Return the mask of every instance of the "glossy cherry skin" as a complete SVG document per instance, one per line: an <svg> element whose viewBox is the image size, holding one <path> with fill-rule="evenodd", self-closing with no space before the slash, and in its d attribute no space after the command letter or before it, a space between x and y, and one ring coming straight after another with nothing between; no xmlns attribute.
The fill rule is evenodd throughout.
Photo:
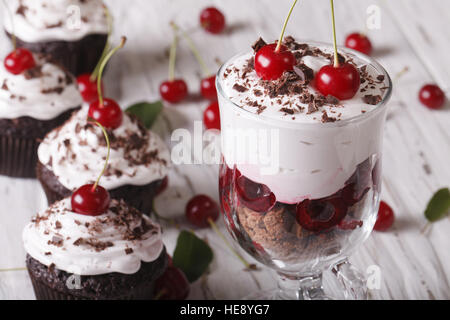
<svg viewBox="0 0 450 320"><path fill-rule="evenodd" d="M173 103L177 103L184 99L187 95L188 93L188 89L187 85L185 81L181 79L175 79L175 80L163 82L160 86L160 94L163 99L168 102Z"/></svg>
<svg viewBox="0 0 450 320"><path fill-rule="evenodd" d="M11 73L16 75L36 66L34 58L32 54L29 50L22 48L18 48L9 54L5 57L4 63L5 69Z"/></svg>
<svg viewBox="0 0 450 320"><path fill-rule="evenodd" d="M159 300L185 300L189 294L190 290L190 285L184 273L180 269L173 266L169 265L163 275L155 281L155 287L154 292L155 296L157 296Z"/></svg>
<svg viewBox="0 0 450 320"><path fill-rule="evenodd" d="M100 123L103 127L110 129L115 129L119 127L122 123L123 117L123 113L119 105L115 101L111 99L105 98L102 105L100 104L99 100L92 102L89 107L88 116Z"/></svg>
<svg viewBox="0 0 450 320"><path fill-rule="evenodd" d="M72 194L71 199L71 205L74 212L79 214L93 216L97 216L105 213L109 206L110 202L110 196L108 191L101 186L97 186L95 190L93 189L94 185L92 184L88 184L80 187Z"/></svg>
<svg viewBox="0 0 450 320"><path fill-rule="evenodd" d="M200 23L203 28L207 31L214 34L218 34L222 32L224 30L225 26L225 16L217 9L213 7L208 7L201 11L200 18Z"/></svg>
<svg viewBox="0 0 450 320"><path fill-rule="evenodd" d="M385 231L389 229L393 224L395 219L394 213L392 209L388 204L381 200L379 208L376 222L374 226L374 230L379 231Z"/></svg>
<svg viewBox="0 0 450 320"><path fill-rule="evenodd" d="M203 114L203 122L206 128L209 129L215 129L220 130L220 115L218 101L211 103L205 110Z"/></svg>
<svg viewBox="0 0 450 320"><path fill-rule="evenodd" d="M372 52L372 45L368 37L360 33L353 33L349 35L348 35L345 42L345 46L348 48L353 49L369 56Z"/></svg>
<svg viewBox="0 0 450 320"><path fill-rule="evenodd" d="M156 191L156 195L158 195L165 191L167 189L168 185L168 176L165 176L161 182L157 190Z"/></svg>
<svg viewBox="0 0 450 320"><path fill-rule="evenodd" d="M323 66L316 75L315 79L316 87L321 94L325 96L331 95L340 100L345 100L353 98L358 91L360 84L360 76L356 67L349 63L344 63L337 67L330 65Z"/></svg>
<svg viewBox="0 0 450 320"><path fill-rule="evenodd" d="M215 83L216 77L215 75L202 79L201 82L201 94L205 99L212 100L217 100L217 93Z"/></svg>
<svg viewBox="0 0 450 320"><path fill-rule="evenodd" d="M217 204L209 197L205 195L197 195L190 200L186 206L185 214L189 222L196 226L200 228L205 228L210 226L209 219L216 221L219 216L219 208Z"/></svg>
<svg viewBox="0 0 450 320"><path fill-rule="evenodd" d="M445 95L443 91L436 85L432 84L428 84L423 86L419 92L419 99L423 105L424 105L431 109L440 109L444 105L445 99Z"/></svg>
<svg viewBox="0 0 450 320"><path fill-rule="evenodd" d="M294 56L290 50L285 46L281 46L279 51L275 52L277 44L274 43L263 46L255 55L255 62L254 64L257 75L264 80L275 80L281 77L284 72L292 70L296 61Z"/></svg>
<svg viewBox="0 0 450 320"><path fill-rule="evenodd" d="M269 211L275 205L276 201L276 197L266 185L257 183L236 172L235 185L239 201L248 208L252 210L257 212L262 213Z"/></svg>
<svg viewBox="0 0 450 320"><path fill-rule="evenodd" d="M324 231L338 225L345 217L347 213L347 206L342 198L336 196L317 200L305 200L298 204L296 210L296 221L305 229L314 232Z"/></svg>
<svg viewBox="0 0 450 320"><path fill-rule="evenodd" d="M78 75L77 80L78 88L82 97L85 102L90 103L97 100L98 98L97 80L92 81L91 78L91 74L83 74L79 76ZM103 82L102 85L102 92L103 90Z"/></svg>

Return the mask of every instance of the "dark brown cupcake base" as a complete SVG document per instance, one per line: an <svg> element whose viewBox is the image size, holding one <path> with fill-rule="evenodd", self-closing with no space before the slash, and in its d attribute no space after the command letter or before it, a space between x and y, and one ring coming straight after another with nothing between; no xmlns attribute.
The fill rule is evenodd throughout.
<svg viewBox="0 0 450 320"><path fill-rule="evenodd" d="M29 117L22 117L14 119L0 119L0 175L4 175L12 177L27 178L34 178L37 159L37 151L39 140L42 140L46 134L55 128L63 124L71 116L72 112L79 108L75 108L63 113L56 118L49 120L40 120Z"/></svg>
<svg viewBox="0 0 450 320"><path fill-rule="evenodd" d="M27 254L26 261L27 267L37 300L146 300L154 298L154 282L162 275L166 268L168 263L167 254L164 248L159 257L154 262L142 262L140 270L133 274L110 273L106 274L89 276L80 276L80 282L75 281L74 275L68 273L51 266L47 267Z"/></svg>
<svg viewBox="0 0 450 320"><path fill-rule="evenodd" d="M141 186L127 185L116 188L109 191L111 198L119 200L123 199L126 203L144 213L149 214L152 212L153 200L163 180L157 180L149 184ZM38 161L36 169L36 175L42 186L46 195L49 205L50 205L71 195L72 190L69 190L62 185L52 171Z"/></svg>
<svg viewBox="0 0 450 320"><path fill-rule="evenodd" d="M49 54L52 58L66 68L70 72L76 76L85 73L91 73L94 69L101 57L103 51L106 44L107 38L107 34L91 34L77 41L57 41L39 42L33 43L24 41L17 37L17 46L29 49L31 51L37 53ZM12 35L5 31L10 39Z"/></svg>

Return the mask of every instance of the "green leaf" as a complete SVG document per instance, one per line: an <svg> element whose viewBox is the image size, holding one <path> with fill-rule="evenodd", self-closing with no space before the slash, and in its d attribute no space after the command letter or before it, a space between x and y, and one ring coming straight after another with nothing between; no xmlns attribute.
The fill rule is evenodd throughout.
<svg viewBox="0 0 450 320"><path fill-rule="evenodd" d="M161 101L157 101L152 103L147 102L143 102L137 103L127 108L125 111L136 116L141 120L147 129L151 128L157 117L162 110L163 109L163 105Z"/></svg>
<svg viewBox="0 0 450 320"><path fill-rule="evenodd" d="M425 216L429 222L434 222L442 218L449 213L450 207L450 192L449 188L442 188L435 193L429 202L425 211Z"/></svg>
<svg viewBox="0 0 450 320"><path fill-rule="evenodd" d="M188 280L192 283L202 276L206 271L213 258L213 252L207 243L199 238L192 232L183 230L179 234L176 247L173 256L173 265L181 269L185 274Z"/></svg>

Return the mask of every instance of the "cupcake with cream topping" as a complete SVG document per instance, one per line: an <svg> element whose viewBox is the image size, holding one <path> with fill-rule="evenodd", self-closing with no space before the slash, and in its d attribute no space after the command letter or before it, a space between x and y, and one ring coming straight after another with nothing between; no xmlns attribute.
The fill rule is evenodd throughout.
<svg viewBox="0 0 450 320"><path fill-rule="evenodd" d="M4 14L4 29L11 38L14 33L17 39L17 44L34 52L50 54L75 75L92 72L101 56L107 41L108 29L108 24L103 1L98 0L10 0Z"/></svg>
<svg viewBox="0 0 450 320"><path fill-rule="evenodd" d="M55 203L44 212L36 215L23 231L24 246L27 253L26 262L37 300L109 299L151 299L153 295L154 282L164 271L167 265L167 257L161 237L161 228L149 218L123 201L111 200L106 211L97 215L81 214L73 210L70 197Z"/></svg>
<svg viewBox="0 0 450 320"><path fill-rule="evenodd" d="M40 54L32 54L28 50L16 49L6 57L5 62L0 65L0 151L0 174L15 177L34 177L37 158L36 154L38 143L48 132L62 124L69 118L72 111L81 106L82 99L73 76L57 64L51 62L44 56Z"/></svg>

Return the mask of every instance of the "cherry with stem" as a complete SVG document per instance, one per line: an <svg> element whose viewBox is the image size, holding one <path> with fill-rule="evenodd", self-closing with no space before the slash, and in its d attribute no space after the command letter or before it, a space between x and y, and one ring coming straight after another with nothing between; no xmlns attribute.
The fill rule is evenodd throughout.
<svg viewBox="0 0 450 320"><path fill-rule="evenodd" d="M107 168L110 155L110 141L106 130L104 126L95 120L90 120L93 122L101 129L105 138L107 146L107 153L104 166L99 176L94 184L86 184L77 189L71 196L71 205L74 212L84 215L95 216L105 213L109 206L110 202L110 196L107 190L99 185L100 180Z"/></svg>
<svg viewBox="0 0 450 320"><path fill-rule="evenodd" d="M123 113L120 107L117 102L112 99L106 98L103 97L102 86L102 79L103 71L107 63L114 54L125 45L126 41L126 37L122 37L121 41L119 45L113 49L105 56L100 65L97 80L98 100L91 103L89 107L88 116L98 122L105 127L109 129L114 129L118 128L121 124L123 119Z"/></svg>
<svg viewBox="0 0 450 320"><path fill-rule="evenodd" d="M200 53L198 49L189 35L185 31L181 30L177 24L171 21L171 25L175 33L181 32L180 33L187 43L191 51L195 57L202 71L203 77L200 84L202 96L206 99L213 100L217 100L217 93L215 83L216 76L210 72L210 71Z"/></svg>
<svg viewBox="0 0 450 320"><path fill-rule="evenodd" d="M332 20L333 41L334 57L334 63L331 65L324 65L318 72L315 80L317 89L322 95L326 96L330 95L340 100L345 100L353 98L359 89L360 83L360 77L359 72L353 64L347 62L340 64L339 59L336 37L336 30L334 8L334 1L330 0Z"/></svg>
<svg viewBox="0 0 450 320"><path fill-rule="evenodd" d="M247 270L257 270L256 265L248 263L231 245L223 234L218 228L215 222L219 216L219 208L217 204L209 197L205 195L197 195L190 200L186 206L185 215L189 222L196 226L200 228L205 228L209 226L213 229L220 238L224 241L226 245L239 260L243 263Z"/></svg>
<svg viewBox="0 0 450 320"><path fill-rule="evenodd" d="M284 34L289 20L294 8L298 1L299 0L295 0L290 9L287 17L285 20L278 42L266 45L259 49L255 56L255 70L258 76L264 80L275 80L280 78L284 72L293 70L296 60L293 54L286 46L282 45Z"/></svg>
<svg viewBox="0 0 450 320"><path fill-rule="evenodd" d="M85 102L90 103L97 99L98 95L97 82L98 75L101 63L107 54L110 48L110 39L112 32L112 24L113 26L112 18L106 6L104 6L105 14L107 21L108 25L108 29L107 40L104 48L100 58L97 64L92 73L88 73L82 74L77 77L77 81L79 90L82 97ZM102 91L103 89L103 82L102 84Z"/></svg>
<svg viewBox="0 0 450 320"><path fill-rule="evenodd" d="M32 53L28 49L22 48L17 48L17 42L15 34L14 25L13 15L6 2L4 1L5 8L6 8L10 17L11 24L12 30L11 38L13 46L13 51L6 56L4 60L4 66L7 71L15 75L17 75L36 66L36 64Z"/></svg>
<svg viewBox="0 0 450 320"><path fill-rule="evenodd" d="M178 35L175 31L170 51L169 62L169 69L168 80L161 83L159 90L161 95L162 99L170 103L177 103L185 99L188 93L188 88L186 82L182 79L175 79L175 72L176 54L178 42Z"/></svg>

